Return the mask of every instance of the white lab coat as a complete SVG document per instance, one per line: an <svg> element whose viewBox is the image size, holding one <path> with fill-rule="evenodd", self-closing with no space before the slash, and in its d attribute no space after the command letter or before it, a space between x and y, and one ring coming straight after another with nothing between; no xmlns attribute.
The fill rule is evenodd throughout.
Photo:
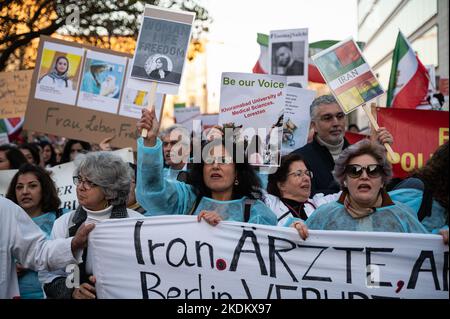
<svg viewBox="0 0 450 319"><path fill-rule="evenodd" d="M6 198L0 196L0 299L8 299L20 296L17 276L15 264L16 259L23 267L37 271L47 269L55 269L62 268L69 264L77 264L81 262L82 249L78 253L75 259L71 250L71 242L72 238L47 241L45 235L41 230L21 208Z"/></svg>

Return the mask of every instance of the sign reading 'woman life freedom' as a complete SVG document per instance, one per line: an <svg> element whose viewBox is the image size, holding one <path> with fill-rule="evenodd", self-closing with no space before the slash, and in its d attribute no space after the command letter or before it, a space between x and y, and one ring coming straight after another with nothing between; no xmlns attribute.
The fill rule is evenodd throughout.
<svg viewBox="0 0 450 319"><path fill-rule="evenodd" d="M306 299L431 298L448 299L448 247L439 235L338 231L311 231L307 240L303 241L293 228L269 226L235 222L221 222L215 228L203 221L199 223L195 216L159 216L133 219L108 220L99 222L89 237L88 259L93 266L93 273L96 277L97 298L168 299Z"/></svg>
<svg viewBox="0 0 450 319"><path fill-rule="evenodd" d="M336 44L328 49L323 51L312 57L315 64L326 81L332 92L342 109L347 115L358 107L384 94L384 91L364 57L353 39L348 39Z"/></svg>
<svg viewBox="0 0 450 319"><path fill-rule="evenodd" d="M175 11L147 5L145 8L132 65L131 78L127 83L134 88L145 90L149 85L149 81L158 82L158 93L176 94L180 83L191 34L192 24L194 20L195 14L188 12Z"/></svg>

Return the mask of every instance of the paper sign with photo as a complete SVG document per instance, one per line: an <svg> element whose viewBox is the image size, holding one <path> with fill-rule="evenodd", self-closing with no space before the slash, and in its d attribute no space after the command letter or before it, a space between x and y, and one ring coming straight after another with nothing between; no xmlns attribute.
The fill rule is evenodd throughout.
<svg viewBox="0 0 450 319"><path fill-rule="evenodd" d="M310 124L310 106L316 94L315 91L289 86L286 89L286 102L284 115L283 134L283 143L282 145L283 155L285 155L300 148L306 144L308 136Z"/></svg>
<svg viewBox="0 0 450 319"><path fill-rule="evenodd" d="M281 144L283 125L283 118L285 102L285 97L286 77L280 76L261 74L233 73L222 73L222 81L220 103L219 125L221 125L225 128L233 128L236 133L236 140L247 141L249 150L248 157L251 164L257 166L279 166L281 151Z"/></svg>
<svg viewBox="0 0 450 319"><path fill-rule="evenodd" d="M43 50L35 93L35 98L64 104L75 105L84 52L84 48L63 45L51 42L45 42Z"/></svg>
<svg viewBox="0 0 450 319"><path fill-rule="evenodd" d="M117 114L125 72L127 61L126 57L114 55L88 50L86 55L81 83L80 92L77 104L78 106L94 110Z"/></svg>
<svg viewBox="0 0 450 319"><path fill-rule="evenodd" d="M309 50L308 35L308 29L277 30L270 32L269 41L270 73L274 75L280 75L287 76L287 84L293 86L302 88L306 88L308 84L308 54Z"/></svg>
<svg viewBox="0 0 450 319"><path fill-rule="evenodd" d="M353 39L347 39L315 55L312 59L327 83L342 109L347 114L351 112L360 106L384 94L384 91L364 57Z"/></svg>
<svg viewBox="0 0 450 319"><path fill-rule="evenodd" d="M151 81L174 86L174 88L169 88L169 92L163 89L168 86L159 86L157 93L172 93L177 92L180 83L189 43L190 39L192 25L195 14L188 12L183 12L164 9L154 6L147 6L145 8L132 65L131 79L147 82L147 86ZM133 80L128 83L139 90L143 87L136 87Z"/></svg>

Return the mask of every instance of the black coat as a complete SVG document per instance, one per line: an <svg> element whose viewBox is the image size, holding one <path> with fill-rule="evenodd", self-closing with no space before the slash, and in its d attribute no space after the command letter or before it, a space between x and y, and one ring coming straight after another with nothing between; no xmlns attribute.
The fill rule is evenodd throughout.
<svg viewBox="0 0 450 319"><path fill-rule="evenodd" d="M331 194L336 193L340 191L340 186L334 178L332 174L335 164L332 156L328 149L317 142L316 137L314 137L313 141L294 151L293 153L300 154L304 159L306 165L313 173L311 192L311 197L318 193ZM344 137L344 142L343 149L347 148L350 144Z"/></svg>

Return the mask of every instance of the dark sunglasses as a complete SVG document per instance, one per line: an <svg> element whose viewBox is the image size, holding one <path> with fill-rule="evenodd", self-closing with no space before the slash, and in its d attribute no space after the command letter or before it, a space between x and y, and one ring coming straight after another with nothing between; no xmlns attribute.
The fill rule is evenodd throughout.
<svg viewBox="0 0 450 319"><path fill-rule="evenodd" d="M354 178L358 178L362 175L363 171L365 171L368 177L375 178L381 176L383 172L383 168L382 166L377 164L373 164L366 166L365 167L357 164L350 164L352 165L347 165L345 169L345 172L348 177Z"/></svg>

